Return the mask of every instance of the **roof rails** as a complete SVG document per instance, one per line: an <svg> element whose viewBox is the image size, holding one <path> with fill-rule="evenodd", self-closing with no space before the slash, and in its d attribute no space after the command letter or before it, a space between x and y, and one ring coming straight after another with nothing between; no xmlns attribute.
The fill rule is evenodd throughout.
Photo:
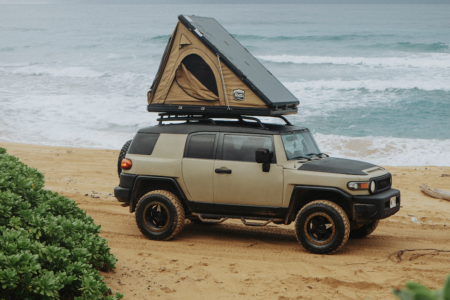
<svg viewBox="0 0 450 300"><path fill-rule="evenodd" d="M179 121L185 121L188 123L192 121L201 122L208 122L212 124L216 124L213 118L230 119L238 119L241 123L245 120L249 120L256 121L262 129L269 129L257 118L249 116L245 116L239 115L240 116L218 115L188 115L184 114L180 115L176 114L172 115L168 113L158 113L159 117L157 120L159 125L162 125L162 122ZM281 119L289 126L293 126L285 117L280 115L281 116L272 116Z"/></svg>

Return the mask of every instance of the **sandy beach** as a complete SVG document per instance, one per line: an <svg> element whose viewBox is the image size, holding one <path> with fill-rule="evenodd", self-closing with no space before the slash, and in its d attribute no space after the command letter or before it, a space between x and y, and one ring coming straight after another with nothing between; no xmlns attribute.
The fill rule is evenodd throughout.
<svg viewBox="0 0 450 300"><path fill-rule="evenodd" d="M21 161L45 174L46 188L75 200L102 228L102 236L108 240L113 253L118 259L117 268L109 273L102 273L112 290L126 294L125 299L338 299L396 299L390 292L391 288L401 288L407 280L417 281L431 288L439 288L450 271L450 202L429 197L420 192L420 185L424 183L433 188L450 190L450 167L386 167L393 175L393 187L402 190L402 207L399 213L381 222L377 230L367 238L358 240L349 240L342 251L334 255L315 255L306 252L296 240L292 225L286 226L272 224L262 228L247 227L236 221L228 221L222 224L210 226L187 223L182 233L173 240L166 242L151 241L144 238L137 228L133 214L121 206L112 195L114 187L118 184L117 161L118 151L19 144L0 142L0 147L6 148L9 154L19 157ZM408 251L401 255L395 253L406 249L432 249L448 251ZM411 223L411 217L417 218L418 223Z"/></svg>

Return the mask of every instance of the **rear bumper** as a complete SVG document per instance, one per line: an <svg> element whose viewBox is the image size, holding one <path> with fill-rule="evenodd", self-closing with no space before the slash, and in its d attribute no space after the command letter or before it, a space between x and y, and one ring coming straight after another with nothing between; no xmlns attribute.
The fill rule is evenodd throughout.
<svg viewBox="0 0 450 300"><path fill-rule="evenodd" d="M119 186L114 188L114 195L120 203L121 202L129 202L130 189L126 188L123 188Z"/></svg>
<svg viewBox="0 0 450 300"><path fill-rule="evenodd" d="M136 175L121 173L120 176L120 182L119 186L115 187L114 190L114 195L120 203L121 202L130 202L131 194L137 175Z"/></svg>
<svg viewBox="0 0 450 300"><path fill-rule="evenodd" d="M399 190L395 189L390 189L386 191L375 195L359 196L354 196L354 205L356 220L374 220L383 219L393 215L399 211L401 202L400 201L401 196ZM390 205L390 200L392 197L396 197L396 206L391 208Z"/></svg>

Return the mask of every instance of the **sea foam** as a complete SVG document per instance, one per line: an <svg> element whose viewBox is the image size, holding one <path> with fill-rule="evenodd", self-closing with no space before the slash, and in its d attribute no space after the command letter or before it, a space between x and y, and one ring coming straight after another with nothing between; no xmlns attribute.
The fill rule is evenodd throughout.
<svg viewBox="0 0 450 300"><path fill-rule="evenodd" d="M257 56L258 59L269 62L278 63L307 64L322 64L347 65L373 67L382 67L386 68L393 67L397 68L401 67L408 68L441 68L446 69L450 67L450 54L444 53L440 53L438 54L414 55L407 57L344 57L322 56L309 56L279 55L273 55Z"/></svg>

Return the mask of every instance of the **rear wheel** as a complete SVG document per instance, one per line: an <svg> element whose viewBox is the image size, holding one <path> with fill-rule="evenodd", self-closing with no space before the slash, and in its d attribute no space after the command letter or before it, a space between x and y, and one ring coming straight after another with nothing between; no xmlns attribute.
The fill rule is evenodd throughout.
<svg viewBox="0 0 450 300"><path fill-rule="evenodd" d="M157 190L145 194L139 201L136 208L136 221L139 229L148 239L164 241L171 239L181 232L185 222L185 213L182 205L177 196L170 192L163 190Z"/></svg>
<svg viewBox="0 0 450 300"><path fill-rule="evenodd" d="M368 223L357 229L351 230L350 233L350 238L356 238L354 239L360 238L364 238L374 232L377 227L379 223L379 220L378 220Z"/></svg>
<svg viewBox="0 0 450 300"><path fill-rule="evenodd" d="M129 147L132 141L133 140L128 140L123 146L120 152L118 159L118 172L119 178L122 171L121 166L122 159L125 158L126 155Z"/></svg>
<svg viewBox="0 0 450 300"><path fill-rule="evenodd" d="M310 252L318 254L331 254L340 250L348 240L350 232L350 223L348 217L340 206L330 201L324 200L318 200L307 204L298 213L295 225L297 240L301 243L303 247Z"/></svg>

